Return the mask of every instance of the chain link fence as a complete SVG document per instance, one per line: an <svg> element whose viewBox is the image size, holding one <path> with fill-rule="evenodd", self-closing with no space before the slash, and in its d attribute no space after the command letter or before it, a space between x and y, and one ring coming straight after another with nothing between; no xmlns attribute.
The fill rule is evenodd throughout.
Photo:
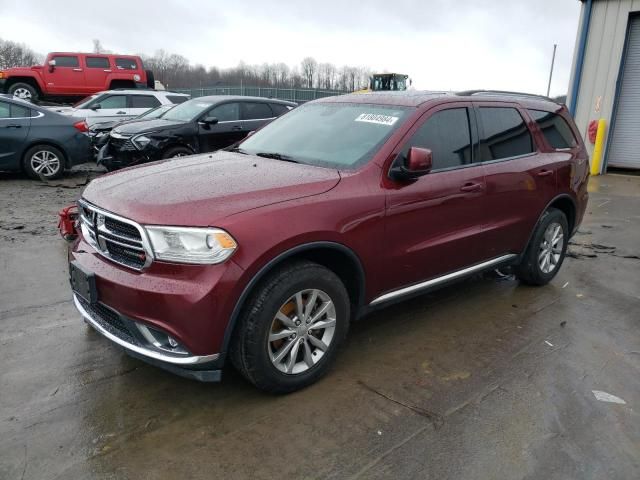
<svg viewBox="0 0 640 480"><path fill-rule="evenodd" d="M172 89L172 91L188 94L193 98L212 95L229 95L252 96L279 99L298 103L302 103L320 98L345 94L350 92L334 90L302 89L279 88L265 87L237 86L216 86L214 87L186 88L178 89Z"/></svg>

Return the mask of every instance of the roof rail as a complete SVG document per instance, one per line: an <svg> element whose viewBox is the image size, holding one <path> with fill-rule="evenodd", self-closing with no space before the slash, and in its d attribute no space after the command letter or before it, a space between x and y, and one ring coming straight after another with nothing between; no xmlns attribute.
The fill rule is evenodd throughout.
<svg viewBox="0 0 640 480"><path fill-rule="evenodd" d="M551 98L543 95L520 92L513 91L491 90L468 90L464 91L457 92L457 95L462 96L485 95L491 96L492 95L498 96L500 95L507 96L522 97L526 97L548 101L555 103L558 103Z"/></svg>

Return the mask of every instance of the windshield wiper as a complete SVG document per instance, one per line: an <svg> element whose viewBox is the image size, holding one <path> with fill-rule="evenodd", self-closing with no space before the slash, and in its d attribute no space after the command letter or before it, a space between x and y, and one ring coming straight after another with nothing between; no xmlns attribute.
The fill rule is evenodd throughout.
<svg viewBox="0 0 640 480"><path fill-rule="evenodd" d="M295 163L300 163L299 161L289 156L285 155L275 152L258 152L254 154L261 157L285 161Z"/></svg>

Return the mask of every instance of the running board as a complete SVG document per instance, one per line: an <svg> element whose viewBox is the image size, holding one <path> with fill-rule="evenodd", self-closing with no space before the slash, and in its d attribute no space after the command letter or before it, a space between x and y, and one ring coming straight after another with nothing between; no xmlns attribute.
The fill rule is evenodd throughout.
<svg viewBox="0 0 640 480"><path fill-rule="evenodd" d="M517 257L517 254L508 254L484 262L473 266L438 277L416 284L386 293L374 299L370 304L370 306L376 305L402 296L440 285L449 281L464 277L477 272L488 269L494 266L504 263Z"/></svg>

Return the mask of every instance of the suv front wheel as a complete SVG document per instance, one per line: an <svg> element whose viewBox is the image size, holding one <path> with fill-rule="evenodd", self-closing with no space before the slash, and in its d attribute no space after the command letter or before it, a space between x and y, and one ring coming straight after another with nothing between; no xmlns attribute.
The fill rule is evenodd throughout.
<svg viewBox="0 0 640 480"><path fill-rule="evenodd" d="M252 383L263 390L274 393L286 393L303 388L316 381L327 372L348 329L350 308L349 297L341 280L331 271L320 265L306 261L291 264L275 272L261 285L246 305L232 348L232 360L236 368Z"/></svg>
<svg viewBox="0 0 640 480"><path fill-rule="evenodd" d="M544 213L535 230L533 236L520 264L516 268L516 274L522 282L531 285L544 285L553 279L559 270L564 260L569 238L568 223L565 214L558 209L550 208Z"/></svg>

